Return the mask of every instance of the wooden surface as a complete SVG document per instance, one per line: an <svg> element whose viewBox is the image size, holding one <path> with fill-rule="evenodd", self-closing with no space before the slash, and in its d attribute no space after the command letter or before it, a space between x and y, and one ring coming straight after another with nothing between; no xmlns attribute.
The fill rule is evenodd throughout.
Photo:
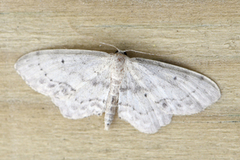
<svg viewBox="0 0 240 160"><path fill-rule="evenodd" d="M62 1L56 0L42 0L36 1L32 0L16 1L10 0L0 2L0 92L0 151L1 159L64 159L68 160L87 159L132 159L136 160L153 159L199 159L203 160L210 159L240 159L240 70L240 0L214 0L210 1L198 0L167 0L163 1L153 0L77 0ZM132 49L154 54L152 55L133 53L129 56L136 56L159 60L181 66L201 73L213 79L220 87L222 94L221 99L201 113L189 116L174 116L171 124L161 129L158 133L151 135L141 133L126 122L121 120L116 117L109 132L104 130L103 116L99 117L95 116L79 120L70 120L62 117L58 108L54 106L49 98L37 93L27 86L13 68L14 64L20 56L32 51L44 49L87 49L111 52L116 51L112 47L100 45L100 42L110 43L121 49Z"/></svg>

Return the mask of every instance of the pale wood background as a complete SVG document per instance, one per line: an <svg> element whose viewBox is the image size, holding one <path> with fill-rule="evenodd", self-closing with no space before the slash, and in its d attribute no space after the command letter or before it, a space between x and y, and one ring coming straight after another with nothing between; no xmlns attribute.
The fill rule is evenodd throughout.
<svg viewBox="0 0 240 160"><path fill-rule="evenodd" d="M234 0L167 0L163 1L153 0L64 0L26 0L22 1L6 0L0 3L0 112L0 159L64 159L68 160L87 159L132 159L136 160L153 159L240 159L240 71L240 0ZM63 118L58 109L53 104L49 98L35 92L29 87L25 83L15 71L13 67L19 57L29 52L44 49L87 49L111 52L116 50L108 46L100 46L100 42L110 43L121 49L132 49L154 54L153 56L136 53L130 55L160 60L181 66L201 73L213 79L220 87L223 96L219 101L199 114L188 116L174 116L171 124L161 129L158 133L151 135L140 133L129 124L117 118L113 123L109 132L104 130L103 117L95 116L80 120L70 120Z"/></svg>

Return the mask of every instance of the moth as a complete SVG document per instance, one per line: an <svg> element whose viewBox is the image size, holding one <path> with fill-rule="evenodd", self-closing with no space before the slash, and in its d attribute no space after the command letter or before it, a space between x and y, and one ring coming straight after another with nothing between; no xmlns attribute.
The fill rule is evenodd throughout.
<svg viewBox="0 0 240 160"><path fill-rule="evenodd" d="M221 95L219 88L212 80L203 75L187 69L158 61L141 58L130 58L125 55L125 52L119 50L118 53L109 54L105 52L89 50L56 49L58 50L44 50L32 52L21 57L15 64L15 68L19 74L32 89L44 95L49 96L54 104L59 107L61 114L65 117L71 119L79 119L94 115L101 115L105 112L104 118L105 128L107 131L114 118L115 113L118 112L118 117L128 122L137 129L142 132L151 134L156 132L162 127L170 123L173 115L188 115L197 113L201 111L218 100Z"/></svg>

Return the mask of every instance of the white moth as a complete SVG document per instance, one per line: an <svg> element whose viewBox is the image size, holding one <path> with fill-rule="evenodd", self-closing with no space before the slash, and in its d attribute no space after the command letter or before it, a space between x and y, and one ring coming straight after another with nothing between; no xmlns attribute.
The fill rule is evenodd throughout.
<svg viewBox="0 0 240 160"><path fill-rule="evenodd" d="M113 120L117 107L119 118L124 119L140 131L146 133L156 133L161 127L170 123L173 115L188 115L200 112L220 98L221 94L217 85L210 79L200 74L174 65L152 60L140 58L129 58L123 54L125 52L120 52L113 54L109 54L105 52L88 50L78 50L61 49L57 50L44 50L29 53L20 58L15 65L16 70L31 88L38 92L50 97L53 103L58 106L63 116L72 119L79 119L94 115L101 115L105 111L105 129L108 129Z"/></svg>

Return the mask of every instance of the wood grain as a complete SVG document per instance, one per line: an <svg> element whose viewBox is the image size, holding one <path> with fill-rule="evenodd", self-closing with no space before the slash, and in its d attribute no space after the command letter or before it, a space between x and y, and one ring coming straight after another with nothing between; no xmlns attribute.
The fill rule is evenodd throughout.
<svg viewBox="0 0 240 160"><path fill-rule="evenodd" d="M35 1L31 0L17 1L10 0L1 2L0 9L0 114L0 151L1 159L64 159L68 160L81 159L131 159L135 160L154 159L199 159L203 160L210 159L239 159L240 155L240 73L240 4L238 0L221 1L217 0L208 1L198 0L167 0L163 1L155 0L77 0L47 0ZM129 124L116 117L109 132L104 130L103 116L99 117L95 116L80 120L70 120L63 118L58 109L54 106L49 98L35 92L29 88L13 68L14 64L20 56L32 51L44 49L87 49L111 52L116 50L108 46L101 45L100 42L110 43L121 49L131 49L153 54L153 55L133 53L129 56L137 56L164 61L197 71L213 79L220 87L223 96L219 101L199 114L188 116L174 116L171 124L161 129L157 134L151 135L143 134L136 130Z"/></svg>

